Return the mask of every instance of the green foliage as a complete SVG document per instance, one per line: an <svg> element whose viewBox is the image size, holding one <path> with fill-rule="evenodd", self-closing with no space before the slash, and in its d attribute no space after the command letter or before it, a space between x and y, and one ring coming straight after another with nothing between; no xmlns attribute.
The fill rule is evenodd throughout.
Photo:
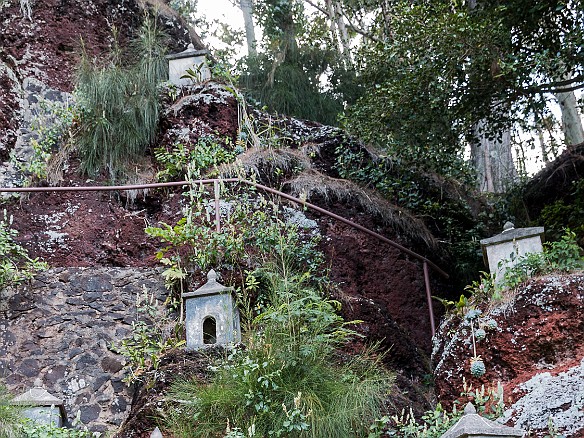
<svg viewBox="0 0 584 438"><path fill-rule="evenodd" d="M480 303L487 302L492 299L501 299L500 288L498 289L495 283L494 275L481 270L479 280L474 280L471 284L466 286L465 289L472 297L474 303Z"/></svg>
<svg viewBox="0 0 584 438"><path fill-rule="evenodd" d="M200 176L202 172L212 167L215 168L220 164L232 162L235 158L235 153L228 150L230 140L226 139L227 145L220 144L214 136L203 136L198 139L197 143L193 146L185 145L182 143L176 143L171 150L163 147L155 149L155 156L158 163L164 167L157 175L159 180L168 181L185 177L187 175L193 175Z"/></svg>
<svg viewBox="0 0 584 438"><path fill-rule="evenodd" d="M40 424L33 421L27 421L25 420L20 430L20 436L24 437L45 438L98 438L102 435L97 432L91 432L86 429L88 428L80 429L75 429L55 426L50 424Z"/></svg>
<svg viewBox="0 0 584 438"><path fill-rule="evenodd" d="M250 56L245 61L239 83L248 98L269 109L289 115L333 125L337 123L337 116L343 109L344 102L355 100L349 93L353 89L342 85L354 82L354 71L345 65L343 56L339 53L335 39L331 35L327 21L319 12L308 16L303 3L296 0L263 0L254 3L254 13L258 23L262 27L263 41L263 50L256 56ZM323 75L328 77L328 87L322 85Z"/></svg>
<svg viewBox="0 0 584 438"><path fill-rule="evenodd" d="M535 276L548 274L554 272L568 272L583 268L584 264L584 259L581 254L581 249L576 242L576 236L574 232L567 230L560 241L546 243L542 253L530 253L519 258L513 267L506 269L503 279L503 287L514 288L524 282L529 278Z"/></svg>
<svg viewBox="0 0 584 438"><path fill-rule="evenodd" d="M584 268L584 257L581 255L582 251L576 242L576 234L570 230L566 230L564 234L559 241L545 243L543 253L529 253L514 260L514 265L506 269L501 282L495 283L494 275L482 272L479 280L474 281L464 289L472 296L469 300L474 305L501 299L504 289L513 289L532 277L556 272L565 273ZM441 300L450 311L455 302Z"/></svg>
<svg viewBox="0 0 584 438"><path fill-rule="evenodd" d="M567 438L566 435L565 435L560 432L558 427L554 424L554 420L552 416L550 416L548 420L547 429L547 434L542 437L545 438Z"/></svg>
<svg viewBox="0 0 584 438"><path fill-rule="evenodd" d="M112 343L111 349L129 359L126 367L128 374L125 379L126 383L131 383L139 379L142 373L150 368L156 370L164 354L170 350L183 346L185 341L182 337L182 324L173 317L171 312L167 307L169 300L162 305L145 287L142 296L138 295L136 303L136 319L132 323L132 329L130 335L117 343Z"/></svg>
<svg viewBox="0 0 584 438"><path fill-rule="evenodd" d="M565 198L557 201L544 207L539 217L535 222L544 226L548 237L554 240L560 239L564 229L569 228L574 232L579 240L584 241L584 222L582 219L584 216L584 178L573 182L572 188Z"/></svg>
<svg viewBox="0 0 584 438"><path fill-rule="evenodd" d="M454 313L457 317L462 317L464 314L468 304L468 300L465 295L461 294L458 301L453 301L434 296L432 298L436 299L445 307L446 313Z"/></svg>
<svg viewBox="0 0 584 438"><path fill-rule="evenodd" d="M0 384L0 437L5 438L13 438L19 437L19 425L21 417L20 416L22 408L11 404L12 396L7 390L4 385Z"/></svg>
<svg viewBox="0 0 584 438"><path fill-rule="evenodd" d="M246 349L234 350L224 362L217 365L212 383L203 385L195 381L180 382L173 387L171 398L180 401L179 405L168 407L167 424L176 436L202 437L221 436L228 420L230 436L263 437L276 436L350 437L363 435L381 410L383 399L388 389L389 379L379 368L379 364L359 358L349 363L337 364L334 357L335 347L343 343L352 332L336 313L338 303L326 299L308 284L309 276L293 274L285 265L276 270L263 270L261 275L269 277L269 299L263 311L255 318Z"/></svg>
<svg viewBox="0 0 584 438"><path fill-rule="evenodd" d="M19 162L13 154L10 161L17 166L16 167L34 180L43 180L47 179L47 164L53 153L68 140L69 131L76 116L76 110L75 106L58 102L42 101L39 105L41 111L33 120L31 124L31 131L36 137L31 140L31 145L33 149L33 156L25 162Z"/></svg>
<svg viewBox="0 0 584 438"><path fill-rule="evenodd" d="M112 179L118 177L131 162L142 155L155 138L159 115L159 83L166 78L167 61L164 57L164 48L161 35L153 20L147 18L137 38L131 46L131 50L124 52L116 45L104 64L96 64L91 62L87 53L83 53L77 76L76 91L80 109L79 123L76 140L82 160L82 170L87 173L94 174L107 169Z"/></svg>
<svg viewBox="0 0 584 438"><path fill-rule="evenodd" d="M404 409L400 415L393 416L386 422L390 424L389 430L386 436L393 436L401 438L440 438L449 428L453 426L463 414L462 410L457 409L457 403L456 401L451 412L446 411L439 402L434 409L423 414L421 420L417 420L411 410L407 413ZM472 401L478 413L487 418L493 419L502 416L504 409L502 387L485 389L484 385L479 389L473 390L472 386L468 387L464 381L461 397Z"/></svg>
<svg viewBox="0 0 584 438"><path fill-rule="evenodd" d="M404 159L391 157L387 158L381 157L373 159L365 149L347 140L335 150L336 158L335 168L341 177L378 190L391 202L410 211L423 220L433 234L447 244L447 248L455 257L456 276L462 280L461 287L477 270L482 262L478 240L483 237L486 224L492 219L488 216L475 218L468 201L461 197L444 194L449 190L466 190L472 193L474 180L466 165L451 159L448 167L443 167L439 174L424 171L424 164L419 162L412 163Z"/></svg>
<svg viewBox="0 0 584 438"><path fill-rule="evenodd" d="M175 272L182 269L199 269L204 272L212 268L217 269L222 267L247 266L254 268L263 255L278 251L283 251L289 256L288 251L293 251L295 265L309 266L310 271L315 271L320 265L323 256L314 249L319 238L315 236L306 236L294 225L285 223L279 218L280 210L279 206L253 191L227 191L224 187L221 196L221 230L216 232L214 199L206 197L204 186L192 188L188 195L190 202L185 211L185 216L174 226L162 223L160 227L148 227L145 231L149 235L160 239L168 245L157 253L157 258L173 268ZM285 236L285 245L282 237Z"/></svg>
<svg viewBox="0 0 584 438"><path fill-rule="evenodd" d="M313 120L329 125L337 125L337 116L343 109L342 102L331 93L320 89L319 79L321 66L312 67L300 64L304 62L309 62L310 56L317 56L308 53L303 60L288 55L287 59L273 70L273 82L268 78L276 61L272 57L264 56L248 61L247 68L240 77L240 85L249 100L269 110L304 119ZM306 72L303 67L314 68L315 71Z"/></svg>
<svg viewBox="0 0 584 438"><path fill-rule="evenodd" d="M550 115L547 92L583 86L581 71L584 31L581 25L584 9L580 0L567 2L513 0L508 2L488 1L477 2L475 7L469 7L469 2L434 1L430 2L413 2L402 0L384 6L360 5L355 8L371 15L370 44L366 45L361 53L364 69L359 78L368 90L348 112L347 127L366 141L387 149L392 155L439 170L460 156L472 134L472 128L480 119L488 122L487 134L493 137L514 124L525 128L541 126Z"/></svg>
<svg viewBox="0 0 584 438"><path fill-rule="evenodd" d="M0 438L25 438L29 437L34 438L98 438L102 435L96 432L91 434L85 426L83 429L71 429L62 427L58 427L51 424L40 424L22 416L22 411L28 406L12 404L12 396L2 384L0 384ZM80 413L79 411L77 417L73 422L73 426L77 427L81 426L80 419Z"/></svg>
<svg viewBox="0 0 584 438"><path fill-rule="evenodd" d="M196 10L196 6L197 2L190 0L170 0L169 6L176 11L186 19L192 23L190 24L198 24L195 22Z"/></svg>
<svg viewBox="0 0 584 438"><path fill-rule="evenodd" d="M17 284L32 278L37 272L47 269L46 263L42 262L37 258L34 259L30 258L26 249L19 245L16 241L18 234L17 230L11 228L12 222L12 216L8 217L5 209L4 214L4 219L0 220L0 287L4 287L10 284Z"/></svg>

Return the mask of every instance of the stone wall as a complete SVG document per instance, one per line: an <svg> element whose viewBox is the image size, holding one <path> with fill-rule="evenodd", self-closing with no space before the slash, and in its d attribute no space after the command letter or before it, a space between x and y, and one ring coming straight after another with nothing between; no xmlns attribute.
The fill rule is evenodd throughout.
<svg viewBox="0 0 584 438"><path fill-rule="evenodd" d="M161 275L156 270L120 268L56 268L40 274L31 283L0 291L0 378L14 395L36 386L43 387L54 395L64 400L69 420L73 419L79 410L82 422L95 431L114 430L124 419L129 411L132 393L124 382L124 358L112 351L111 344L127 335L136 317L136 298L147 290L163 301L166 293Z"/></svg>

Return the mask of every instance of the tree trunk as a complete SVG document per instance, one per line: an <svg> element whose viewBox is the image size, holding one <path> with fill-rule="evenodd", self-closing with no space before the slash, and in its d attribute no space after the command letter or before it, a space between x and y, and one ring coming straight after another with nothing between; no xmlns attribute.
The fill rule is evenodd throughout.
<svg viewBox="0 0 584 438"><path fill-rule="evenodd" d="M485 121L481 121L474 126L474 136L476 140L471 146L471 161L477 173L478 181L478 187L481 192L502 193L511 188L517 179L517 171L513 159L511 149L511 138L509 130L500 133L498 138L492 139L487 136L485 132Z"/></svg>
<svg viewBox="0 0 584 438"><path fill-rule="evenodd" d="M584 142L584 131L581 118L578 109L576 97L574 91L562 93L557 93L556 97L560 105L562 118L562 128L564 135L566 145L572 145Z"/></svg>
<svg viewBox="0 0 584 438"><path fill-rule="evenodd" d="M246 35L246 39L248 51L248 56L255 57L257 54L257 43L255 33L253 18L253 4L252 0L240 0L240 9L242 10Z"/></svg>
<svg viewBox="0 0 584 438"><path fill-rule="evenodd" d="M339 51L342 55L345 62L345 68L349 69L352 65L352 60L350 48L350 41L348 33L341 11L341 6L337 0L329 2L331 3L330 8L331 14L330 18L332 23L336 24L336 27L338 31L339 47Z"/></svg>
<svg viewBox="0 0 584 438"><path fill-rule="evenodd" d="M542 161L545 163L549 162L549 160L547 148L544 138L543 132L541 128L537 128L537 134L541 151L542 157Z"/></svg>
<svg viewBox="0 0 584 438"><path fill-rule="evenodd" d="M496 138L489 138L489 133L485 130L486 125L485 120L481 120L473 126L473 136L475 140L471 146L471 160L477 173L477 179L478 187L481 192L499 193L503 193L512 187L518 177L517 171L513 160L511 148L511 137L509 129L497 133ZM477 6L477 0L468 0L468 7L469 11L473 11ZM493 111L497 111L497 105L495 105Z"/></svg>

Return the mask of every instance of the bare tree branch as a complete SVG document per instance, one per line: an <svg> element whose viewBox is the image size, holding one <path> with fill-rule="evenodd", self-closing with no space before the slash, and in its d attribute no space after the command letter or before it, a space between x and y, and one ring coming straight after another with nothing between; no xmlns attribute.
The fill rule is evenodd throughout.
<svg viewBox="0 0 584 438"><path fill-rule="evenodd" d="M353 24L344 12L341 10L340 12L346 21L346 26L350 29L359 34L375 42L379 43L383 43L383 41L377 37L372 34ZM330 18L330 14L323 8L311 0L302 0L304 1L319 11L325 14Z"/></svg>

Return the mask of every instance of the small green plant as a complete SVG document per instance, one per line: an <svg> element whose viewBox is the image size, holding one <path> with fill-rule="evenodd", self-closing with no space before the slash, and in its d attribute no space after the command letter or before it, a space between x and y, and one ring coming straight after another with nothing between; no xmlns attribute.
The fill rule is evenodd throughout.
<svg viewBox="0 0 584 438"><path fill-rule="evenodd" d="M438 300L444 307L447 313L452 313L460 317L462 317L465 313L469 304L466 296L461 294L457 302L445 299L435 296L431 297Z"/></svg>
<svg viewBox="0 0 584 438"><path fill-rule="evenodd" d="M478 328L475 332L475 337L477 341L480 341L485 339L486 337L486 332L484 329L480 328Z"/></svg>
<svg viewBox="0 0 584 438"><path fill-rule="evenodd" d="M0 437L5 438L15 438L19 436L19 429L20 425L22 408L11 403L12 396L3 384L0 384Z"/></svg>
<svg viewBox="0 0 584 438"><path fill-rule="evenodd" d="M99 438L102 433L95 432L91 432L81 424L79 410L76 418L72 421L74 429L56 426L52 424L41 424L23 416L22 414L26 406L20 405L16 405L12 403L12 396L2 384L0 384L0 437L5 438L23 438L27 437L36 438Z"/></svg>
<svg viewBox="0 0 584 438"><path fill-rule="evenodd" d="M379 438L383 435L391 420L389 416L383 416L383 417L376 419L373 423L369 428L369 433L366 438Z"/></svg>
<svg viewBox="0 0 584 438"><path fill-rule="evenodd" d="M206 64L202 63L198 65L192 65L194 66L186 69L185 74L180 77L182 79L188 79L192 81L194 83L200 83L202 80L203 75Z"/></svg>
<svg viewBox="0 0 584 438"><path fill-rule="evenodd" d="M473 282L465 287L465 291L471 294L474 302L477 303L487 302L492 299L500 299L500 292L497 288L494 275L483 271L481 271L479 280Z"/></svg>
<svg viewBox="0 0 584 438"><path fill-rule="evenodd" d="M43 438L98 438L102 436L102 434L98 432L91 432L85 427L81 429L60 427L49 424L42 424L29 420L25 419L20 429L20 436L26 437ZM74 426L79 427L79 423L74 422Z"/></svg>
<svg viewBox="0 0 584 438"><path fill-rule="evenodd" d="M440 438L448 429L454 425L462 415L463 411L457 408L458 402L456 401L453 405L452 411L447 412L439 402L434 409L428 411L422 415L421 420L417 420L412 411L407 412L403 410L400 415L394 415L390 419L387 435L402 438ZM496 388L485 388L483 384L480 389L473 389L472 385L468 385L463 377L463 387L460 397L472 402L477 410L481 415L491 419L498 418L503 414L504 409L502 388L499 384Z"/></svg>
<svg viewBox="0 0 584 438"><path fill-rule="evenodd" d="M173 146L171 150L163 147L155 149L155 155L156 159L163 169L158 172L157 176L160 181L169 181L175 179L182 178L188 175L200 176L204 171L224 163L232 162L235 158L235 153L230 151L230 140L226 139L224 144L220 144L214 136L203 136L198 139L197 143L193 146L186 145L182 143L178 143Z"/></svg>
<svg viewBox="0 0 584 438"><path fill-rule="evenodd" d="M31 145L33 149L33 156L25 162L21 162L13 155L11 155L11 161L16 167L34 180L42 180L47 179L47 166L50 158L57 149L69 140L70 129L76 116L76 107L68 102L64 103L45 101L41 101L39 105L40 111L31 123L31 131L35 134L36 138L31 140Z"/></svg>
<svg viewBox="0 0 584 438"><path fill-rule="evenodd" d="M483 376L486 372L486 368L484 362L480 356L473 356L475 357L471 358L470 365L470 372L473 377L477 377L478 378Z"/></svg>
<svg viewBox="0 0 584 438"><path fill-rule="evenodd" d="M555 272L568 272L583 268L584 264L584 260L581 255L581 249L576 242L576 234L570 230L566 230L564 234L559 241L546 243L542 253L529 253L517 259L512 267L506 269L503 278L502 286L513 289L531 277L538 275L543 275Z"/></svg>
<svg viewBox="0 0 584 438"><path fill-rule="evenodd" d="M543 275L555 272L569 272L584 268L584 260L581 255L581 249L576 242L576 236L574 232L567 230L559 241L546 243L542 253L531 253L518 257L513 256L511 261L515 264L505 270L501 281L496 284L494 275L482 271L479 279L464 288L472 297L468 299L474 305L500 300L505 289L514 289L531 277L538 275ZM437 298L444 304L448 312L454 308L454 302ZM458 302L454 312L460 316ZM507 264L509 260L500 261L500 266Z"/></svg>
<svg viewBox="0 0 584 438"><path fill-rule="evenodd" d="M203 186L191 188L187 195L190 203L185 210L185 216L174 226L162 223L160 227L149 227L144 231L149 235L160 239L168 245L158 252L156 257L176 271L198 269L205 272L212 268L241 266L245 269L249 267L253 268L267 254L284 250L286 257L293 253L296 265L308 265L311 272L315 272L322 264L322 254L316 250L318 236L306 236L294 225L283 222L280 218L280 207L266 198L252 191L243 190L231 192L222 189L220 208L221 227L220 231L216 231L215 201L208 197Z"/></svg>
<svg viewBox="0 0 584 438"><path fill-rule="evenodd" d="M403 438L438 438L454 424L460 416L460 414L455 405L451 414L442 408L441 404L437 404L434 410L425 412L420 422L415 418L413 411L402 411L401 415L396 415L391 418L390 427L386 435Z"/></svg>
<svg viewBox="0 0 584 438"><path fill-rule="evenodd" d="M149 368L157 369L164 354L172 349L182 347L186 342L182 337L182 324L174 318L167 306L170 302L160 303L145 287L141 295L137 295L136 304L136 319L132 323L132 328L130 336L111 346L112 350L125 356L128 360L126 382L131 383L139 378Z"/></svg>
<svg viewBox="0 0 584 438"><path fill-rule="evenodd" d="M566 435L562 434L559 430L557 426L555 424L551 415L548 419L547 428L547 434L542 437L545 438L566 438Z"/></svg>
<svg viewBox="0 0 584 438"><path fill-rule="evenodd" d="M38 271L47 270L47 264L41 261L37 258L30 258L25 248L15 242L18 235L17 230L11 228L12 222L12 216L8 217L5 209L4 211L4 217L0 222L0 288L10 284L17 284L32 278Z"/></svg>
<svg viewBox="0 0 584 438"><path fill-rule="evenodd" d="M486 372L486 368L484 362L481 357L477 355L476 347L477 335L477 331L480 330L481 332L480 336L482 340L486 336L486 332L482 329L475 330L475 323L482 313L480 309L470 309L465 316L465 319L468 320L471 328L471 337L473 349L473 356L470 360L470 372L473 377L482 377Z"/></svg>
<svg viewBox="0 0 584 438"><path fill-rule="evenodd" d="M569 191L564 198L557 201L544 207L541 212L540 216L534 222L545 226L546 236L551 240L559 240L564 233L565 228L571 229L575 234L580 243L584 242L584 222L581 217L584 217L584 179L580 179L573 182Z"/></svg>

